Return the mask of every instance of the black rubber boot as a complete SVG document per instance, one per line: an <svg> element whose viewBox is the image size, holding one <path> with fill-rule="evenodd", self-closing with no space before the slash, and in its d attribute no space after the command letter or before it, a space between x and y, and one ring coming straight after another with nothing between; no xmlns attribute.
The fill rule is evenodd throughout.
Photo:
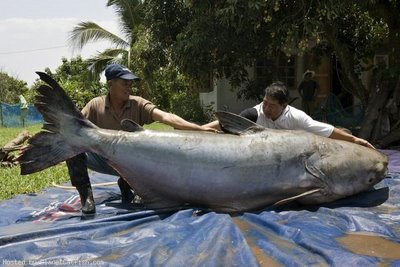
<svg viewBox="0 0 400 267"><path fill-rule="evenodd" d="M132 203L134 199L134 194L131 189L130 185L121 177L118 180L118 185L120 189L121 193L121 202L124 203Z"/></svg>
<svg viewBox="0 0 400 267"><path fill-rule="evenodd" d="M82 207L82 213L87 214L91 214L95 213L95 204L88 174L87 167L87 162L86 155L83 153L67 160L66 161L71 182L72 185L75 186L80 196Z"/></svg>
<svg viewBox="0 0 400 267"><path fill-rule="evenodd" d="M82 208L81 207L82 213L88 214L92 214L96 212L95 203L93 196L92 189L90 184L91 183L75 187L78 190L80 197Z"/></svg>

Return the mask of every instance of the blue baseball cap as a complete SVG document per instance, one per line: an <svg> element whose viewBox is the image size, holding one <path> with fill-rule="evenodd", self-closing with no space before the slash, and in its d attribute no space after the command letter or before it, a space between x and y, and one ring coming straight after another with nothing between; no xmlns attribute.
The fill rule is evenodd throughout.
<svg viewBox="0 0 400 267"><path fill-rule="evenodd" d="M119 78L127 80L140 80L140 78L131 72L129 69L122 65L118 64L111 64L107 66L105 70L105 76L107 81L110 80L117 78Z"/></svg>

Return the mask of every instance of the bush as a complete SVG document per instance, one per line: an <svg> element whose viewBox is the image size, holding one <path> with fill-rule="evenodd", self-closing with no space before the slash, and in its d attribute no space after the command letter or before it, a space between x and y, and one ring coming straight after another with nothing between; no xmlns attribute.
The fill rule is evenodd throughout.
<svg viewBox="0 0 400 267"><path fill-rule="evenodd" d="M176 69L170 68L162 68L153 74L153 78L151 84L151 100L161 109L176 114L187 120L201 124L207 122L211 119L208 110L204 110L200 103L199 94L191 89L190 80L180 73Z"/></svg>

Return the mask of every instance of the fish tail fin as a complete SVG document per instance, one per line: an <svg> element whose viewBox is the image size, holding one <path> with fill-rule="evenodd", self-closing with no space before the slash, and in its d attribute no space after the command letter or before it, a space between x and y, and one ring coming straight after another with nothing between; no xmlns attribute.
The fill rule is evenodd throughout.
<svg viewBox="0 0 400 267"><path fill-rule="evenodd" d="M82 128L98 128L86 119L76 107L73 102L57 82L45 73L41 72L37 72L41 79L49 85L42 85L37 89L38 93L35 100L35 106L42 115L44 119L43 130L33 137L29 139L29 144L22 152L18 159L21 167L21 174L24 175L40 171L81 153L85 150L83 142L75 143L72 140L79 136Z"/></svg>

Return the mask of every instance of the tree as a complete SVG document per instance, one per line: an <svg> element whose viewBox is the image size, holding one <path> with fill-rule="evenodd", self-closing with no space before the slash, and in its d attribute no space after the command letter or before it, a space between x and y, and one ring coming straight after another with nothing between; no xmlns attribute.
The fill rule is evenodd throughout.
<svg viewBox="0 0 400 267"><path fill-rule="evenodd" d="M293 1L285 0L265 1L261 0L243 1L238 0L222 1L178 1L162 1L151 0L143 2L147 6L144 24L149 29L149 37L154 51L162 51L168 55L168 59L180 72L200 82L211 72L217 77L227 77L233 86L245 83L252 85L245 66L251 66L257 58L270 57L278 59L283 53L287 55L308 53L329 55L334 54L340 59L342 67L341 77L345 87L360 100L367 112L360 133L362 137L377 143L381 129L380 111L382 111L389 98L393 98L392 107L398 106L400 85L397 78L399 71L395 68L391 68L391 74L371 64L376 47L383 47L388 40L389 49L395 52L392 57L395 63L399 62L397 58L400 37L399 28L399 2L392 0L360 1L334 1L330 0L314 1ZM361 72L372 67L376 68L374 81L371 87L365 87L360 78Z"/></svg>
<svg viewBox="0 0 400 267"><path fill-rule="evenodd" d="M142 1L136 0L131 1L117 0L110 0L106 3L108 7L113 6L115 9L120 19L120 28L122 36L111 32L94 22L88 21L80 23L72 29L70 36L70 41L73 46L80 49L89 43L101 40L109 41L114 47L107 49L88 59L91 64L90 67L94 74L98 75L105 69L106 65L112 62L122 64L135 71L136 71L131 61L131 50L138 37L138 33L140 30L142 14L141 5Z"/></svg>
<svg viewBox="0 0 400 267"><path fill-rule="evenodd" d="M25 81L19 80L11 76L4 72L0 72L0 92L1 98L0 102L2 102L12 104L19 103L19 95L25 95L28 90L27 84Z"/></svg>
<svg viewBox="0 0 400 267"><path fill-rule="evenodd" d="M91 71L98 76L110 62L123 64L143 78L136 94L152 99L159 107L165 110L174 112L188 120L200 121L205 122L207 119L200 105L198 94L194 94L190 89L190 83L174 66L169 64L166 54L162 51L156 52L152 47L151 43L148 39L149 35L143 23L144 13L144 6L143 1L108 0L107 6L115 7L121 23L120 28L123 36L119 36L105 29L93 22L83 22L78 24L72 31L70 37L71 42L75 47L80 48L84 47L87 43L100 40L107 40L115 47L107 49L88 59ZM173 81L167 81L172 77L177 78Z"/></svg>
<svg viewBox="0 0 400 267"><path fill-rule="evenodd" d="M370 105L368 105L366 112L366 118L363 123L360 135L365 138L369 138L373 140L381 147L386 147L392 144L399 144L400 136L400 124L398 123L400 119L400 52L400 18L398 15L400 11L400 2L397 0L373 0L363 1L359 0L358 3L367 11L369 15L377 20L384 21L388 28L388 37L385 43L386 50L389 54L389 60L390 69L382 68L376 68L376 74L373 81L373 87L370 91ZM385 121L390 123L390 130L384 137L380 136L381 131L380 127Z"/></svg>
<svg viewBox="0 0 400 267"><path fill-rule="evenodd" d="M100 82L98 76L94 78L89 68L90 63L79 56L69 60L65 58L62 58L62 64L56 69L54 73L48 68L45 69L45 72L59 82L61 86L73 100L79 109L82 109L88 101L97 96L107 92L106 86ZM38 80L32 85L32 89L36 88L42 84L42 81ZM28 100L33 100L35 94L33 93L35 90L31 90L32 93L28 96Z"/></svg>
<svg viewBox="0 0 400 267"><path fill-rule="evenodd" d="M89 43L101 40L110 42L112 47L107 49L88 59L90 63L90 69L94 75L99 75L109 63L118 63L124 65L144 79L144 80L138 88L137 94L147 98L151 95L150 90L151 76L147 75L152 72L148 68L139 66L140 60L133 55L134 51L142 43L138 40L144 32L142 21L143 15L143 8L142 1L138 0L133 1L115 0L109 0L106 5L115 9L117 14L120 19L120 26L121 36L111 32L94 22L88 21L80 23L71 30L70 41L73 46L80 49Z"/></svg>
<svg viewBox="0 0 400 267"><path fill-rule="evenodd" d="M340 60L342 68L340 75L344 87L360 100L366 113L360 132L361 136L377 144L382 135L382 124L383 118L380 111L391 110L390 117L392 124L399 118L398 106L400 97L399 69L393 68L388 71L373 65L373 56L376 48L386 46L391 51L391 62L399 62L398 44L400 44L399 21L399 5L397 0L339 1L328 0L314 1L300 1L278 0L273 1L255 0L248 1L238 0L220 1L202 0L173 0L167 1L148 0L144 1L109 1L108 5L116 6L123 23L124 34L129 32L127 41L122 41L114 35L107 34L118 47L127 50L120 55L117 50L108 49L104 55L119 55L118 59L129 63L134 62L138 68L139 74L144 76L147 82L143 87L159 90L175 90L163 86L169 83L159 77L163 73L174 73L183 78L194 91L210 86L210 73L216 79L223 77L229 79L233 87L246 84L248 88L241 94L250 97L257 97L258 91L253 89L259 87L249 78L247 67L253 65L257 58L274 58L277 63L280 57L298 54L311 53L318 56L335 54ZM93 26L94 31L89 31L89 24L76 32L81 32L80 40L97 40L103 37ZM374 78L369 87L364 86L360 78L361 71L374 68ZM278 69L272 75L271 79L278 78ZM392 107L384 108L389 99Z"/></svg>

